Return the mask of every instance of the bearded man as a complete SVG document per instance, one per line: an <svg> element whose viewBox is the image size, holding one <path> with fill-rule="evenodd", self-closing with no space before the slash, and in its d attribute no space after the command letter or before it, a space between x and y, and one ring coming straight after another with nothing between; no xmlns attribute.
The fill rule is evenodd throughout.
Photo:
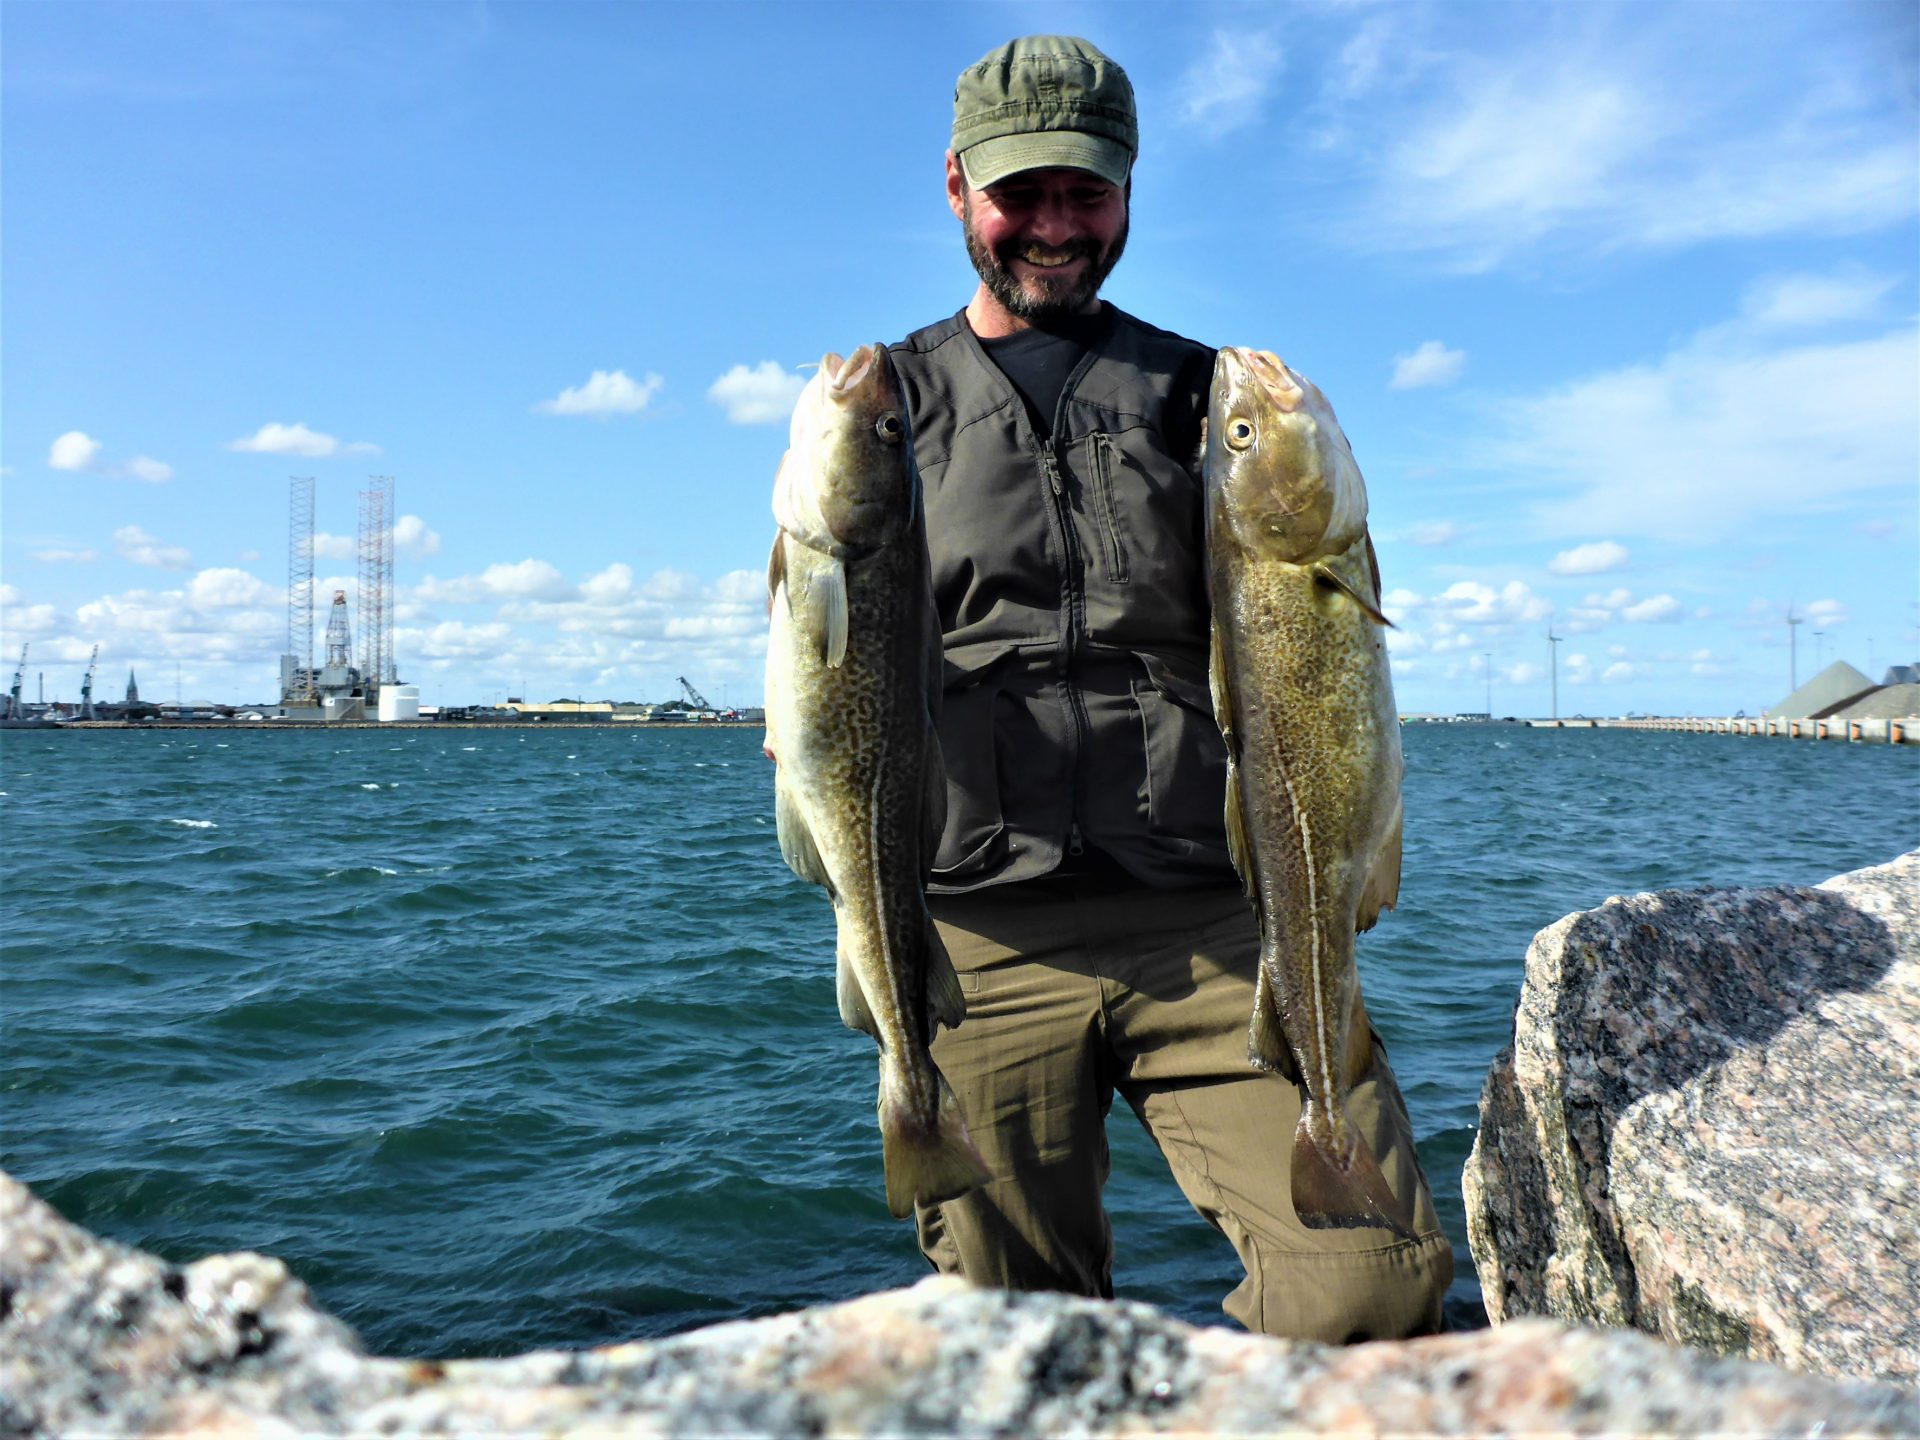
<svg viewBox="0 0 1920 1440"><path fill-rule="evenodd" d="M945 188L980 281L965 310L889 348L910 412L946 659L940 733L948 774L948 818L929 886L929 905L960 978L968 1014L932 1046L994 1179L964 1197L918 1211L919 1244L935 1267L985 1285L1111 1296L1113 1245L1101 1194L1110 1166L1104 1122L1116 1089L1145 1124L1192 1205L1233 1243L1247 1274L1223 1305L1254 1331L1337 1342L1436 1331L1452 1265L1383 1047L1347 1105L1413 1225L1409 1236L1304 1226L1290 1204L1289 1143L1305 1097L1297 1076L1254 1070L1246 1053L1259 950L1256 924L1228 856L1224 831L1225 749L1210 706L1200 455L1214 351L1134 318L1097 298L1126 243L1137 126L1133 92L1123 69L1084 39L1035 35L997 48L958 77Z"/></svg>

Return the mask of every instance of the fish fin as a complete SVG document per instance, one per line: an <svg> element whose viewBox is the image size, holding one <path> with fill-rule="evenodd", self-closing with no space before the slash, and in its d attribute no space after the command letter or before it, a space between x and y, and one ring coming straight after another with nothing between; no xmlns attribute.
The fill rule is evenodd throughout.
<svg viewBox="0 0 1920 1440"><path fill-rule="evenodd" d="M1396 793L1393 813L1381 843L1374 855L1362 891L1356 917L1356 932L1363 932L1375 926L1382 909L1392 909L1396 906L1401 873L1404 815L1402 799Z"/></svg>
<svg viewBox="0 0 1920 1440"><path fill-rule="evenodd" d="M1369 531L1363 533L1368 574L1371 581L1371 589L1376 605L1380 604L1383 592L1380 569L1375 548Z"/></svg>
<svg viewBox="0 0 1920 1440"><path fill-rule="evenodd" d="M930 916L927 922L927 953L926 985L929 1017L950 1029L958 1028L964 1020L966 1005L950 955Z"/></svg>
<svg viewBox="0 0 1920 1440"><path fill-rule="evenodd" d="M1263 964L1257 972L1255 998L1249 1036L1249 1061L1256 1069L1292 1075L1298 1072L1280 1017L1271 982Z"/></svg>
<svg viewBox="0 0 1920 1440"><path fill-rule="evenodd" d="M1356 583L1337 569L1330 561L1320 561L1311 566L1311 572L1317 581L1348 596L1377 624L1390 628L1396 628L1383 612L1377 599L1365 591L1372 587Z"/></svg>
<svg viewBox="0 0 1920 1440"><path fill-rule="evenodd" d="M768 594L768 613L770 614L785 575L785 565L784 532L776 529L769 557L767 574Z"/></svg>
<svg viewBox="0 0 1920 1440"><path fill-rule="evenodd" d="M1261 918L1262 909L1256 885L1244 820L1244 809L1239 786L1239 766L1229 754L1226 780L1224 822L1230 861L1243 882L1243 890L1253 905L1257 919Z"/></svg>
<svg viewBox="0 0 1920 1440"><path fill-rule="evenodd" d="M845 564L835 559L826 566L819 582L822 587L825 613L824 657L828 667L837 668L845 661L849 631L849 606Z"/></svg>
<svg viewBox="0 0 1920 1440"><path fill-rule="evenodd" d="M946 780L943 753L937 733L930 723L928 728L926 752L923 764L922 827L922 848L919 878L923 881L934 863L945 828L947 803Z"/></svg>
<svg viewBox="0 0 1920 1440"><path fill-rule="evenodd" d="M816 552L797 575L784 574L787 599L796 628L817 651L829 667L838 667L845 659L849 624L845 566L842 561Z"/></svg>
<svg viewBox="0 0 1920 1440"><path fill-rule="evenodd" d="M969 1135L957 1101L945 1078L934 1068L938 1099L932 1128L916 1123L904 1099L889 1081L887 1068L883 1063L879 1108L887 1205L894 1218L906 1218L917 1205L929 1206L957 1198L993 1178Z"/></svg>
<svg viewBox="0 0 1920 1440"><path fill-rule="evenodd" d="M836 947L836 999L843 1025L848 1029L863 1032L879 1040L879 1028L855 971L843 947Z"/></svg>
<svg viewBox="0 0 1920 1440"><path fill-rule="evenodd" d="M1347 1048L1342 1063L1343 1084L1350 1090L1364 1080L1374 1067L1373 1033L1365 1003L1356 980L1353 1001L1347 1035Z"/></svg>
<svg viewBox="0 0 1920 1440"><path fill-rule="evenodd" d="M1296 1215L1303 1225L1315 1229L1380 1228L1405 1242L1415 1239L1400 1200L1393 1192L1371 1150L1342 1112L1328 1109L1322 1101L1309 1096L1296 1129L1291 1157L1292 1199Z"/></svg>
<svg viewBox="0 0 1920 1440"><path fill-rule="evenodd" d="M1215 720L1227 740L1230 753L1234 750L1233 737L1234 721L1221 626L1216 620L1210 631L1209 684Z"/></svg>
<svg viewBox="0 0 1920 1440"><path fill-rule="evenodd" d="M804 881L825 887L832 895L834 887L806 821L804 814L785 786L776 779L776 831L781 852L792 872Z"/></svg>

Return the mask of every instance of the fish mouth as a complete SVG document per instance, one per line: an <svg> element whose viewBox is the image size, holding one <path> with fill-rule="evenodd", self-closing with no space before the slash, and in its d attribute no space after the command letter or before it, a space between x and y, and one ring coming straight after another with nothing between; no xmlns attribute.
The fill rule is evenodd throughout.
<svg viewBox="0 0 1920 1440"><path fill-rule="evenodd" d="M838 402L845 404L874 367L878 346L862 345L844 359L836 353L830 352L823 356L820 368L825 379L827 394Z"/></svg>
<svg viewBox="0 0 1920 1440"><path fill-rule="evenodd" d="M1231 383L1237 387L1257 384L1281 411L1291 412L1300 408L1305 401L1305 391L1293 373L1277 355L1271 352L1237 347L1224 347L1220 353L1220 360Z"/></svg>

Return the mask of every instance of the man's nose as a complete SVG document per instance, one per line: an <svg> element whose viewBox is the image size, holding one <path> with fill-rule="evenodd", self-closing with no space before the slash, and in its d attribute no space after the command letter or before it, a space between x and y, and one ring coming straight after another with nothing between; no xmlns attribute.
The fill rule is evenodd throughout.
<svg viewBox="0 0 1920 1440"><path fill-rule="evenodd" d="M1080 233L1078 219L1071 206L1063 198L1049 197L1041 200L1035 205L1030 227L1033 238L1049 246L1058 247L1078 237Z"/></svg>

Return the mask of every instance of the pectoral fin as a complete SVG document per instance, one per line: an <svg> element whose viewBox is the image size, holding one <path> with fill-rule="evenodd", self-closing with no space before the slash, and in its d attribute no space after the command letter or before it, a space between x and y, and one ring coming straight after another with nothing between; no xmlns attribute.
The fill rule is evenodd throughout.
<svg viewBox="0 0 1920 1440"><path fill-rule="evenodd" d="M846 572L844 562L817 552L810 552L804 565L784 571L789 606L797 629L831 668L844 662L848 640L849 622Z"/></svg>
<svg viewBox="0 0 1920 1440"><path fill-rule="evenodd" d="M1225 794L1224 824L1230 861L1242 880L1244 893L1253 901L1257 920L1260 916L1261 908L1244 821L1244 812L1239 783L1239 766L1230 753L1228 758Z"/></svg>
<svg viewBox="0 0 1920 1440"><path fill-rule="evenodd" d="M768 610L770 615L785 573L784 533L776 529L769 557L767 574L768 590Z"/></svg>
<svg viewBox="0 0 1920 1440"><path fill-rule="evenodd" d="M1357 582L1341 572L1334 562L1320 561L1310 568L1316 581L1347 596L1377 624L1393 629L1393 623L1384 614L1376 598L1368 592L1372 587Z"/></svg>

